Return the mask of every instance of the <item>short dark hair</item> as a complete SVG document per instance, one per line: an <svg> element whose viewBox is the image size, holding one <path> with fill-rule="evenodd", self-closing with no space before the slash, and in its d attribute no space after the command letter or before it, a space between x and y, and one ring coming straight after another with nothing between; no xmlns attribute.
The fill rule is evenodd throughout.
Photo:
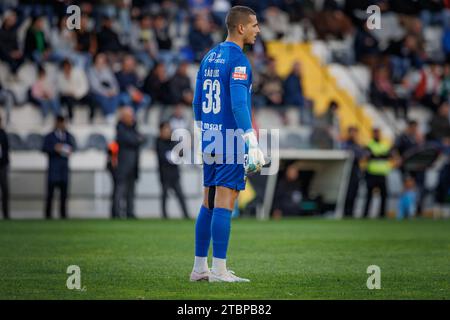
<svg viewBox="0 0 450 320"><path fill-rule="evenodd" d="M418 124L419 123L415 120L408 120L407 125L409 127L413 126L417 126Z"/></svg>
<svg viewBox="0 0 450 320"><path fill-rule="evenodd" d="M171 124L167 121L162 121L161 123L160 121L159 128L161 130L166 126L170 125Z"/></svg>
<svg viewBox="0 0 450 320"><path fill-rule="evenodd" d="M353 126L349 126L347 130L349 133L353 131L356 131L354 132L358 131L358 128L357 127L352 125Z"/></svg>
<svg viewBox="0 0 450 320"><path fill-rule="evenodd" d="M66 58L61 62L61 67L63 67L67 65L70 66L72 66L72 63L70 59Z"/></svg>
<svg viewBox="0 0 450 320"><path fill-rule="evenodd" d="M56 121L57 123L61 123L65 122L65 117L63 115L59 114L56 116Z"/></svg>
<svg viewBox="0 0 450 320"><path fill-rule="evenodd" d="M250 14L251 15L256 15L255 11L248 7L244 6L235 6L231 8L226 17L226 25L229 33L233 31L237 26L239 24L243 24L248 23Z"/></svg>

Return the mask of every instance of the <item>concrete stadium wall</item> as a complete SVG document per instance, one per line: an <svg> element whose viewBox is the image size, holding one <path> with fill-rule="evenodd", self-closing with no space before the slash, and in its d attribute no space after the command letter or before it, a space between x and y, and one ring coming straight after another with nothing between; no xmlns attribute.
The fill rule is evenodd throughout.
<svg viewBox="0 0 450 320"><path fill-rule="evenodd" d="M110 210L110 197L112 186L111 178L106 170L106 157L103 152L93 151L75 153L70 159L71 173L70 186L69 217L98 218L105 218L109 216ZM11 156L10 188L11 192L11 209L13 218L43 218L44 204L46 189L46 173L47 159L44 154L37 152L13 152ZM137 217L160 217L161 213L160 196L161 192L156 157L153 151L146 151L141 154L140 178L137 185L136 213ZM187 199L188 209L191 215L195 216L202 201L202 182L201 169L197 166L189 165L181 167L181 177L182 187ZM171 217L182 217L181 209L174 197L170 196L168 203L168 212ZM54 214L57 214L58 204L55 199L53 207Z"/></svg>

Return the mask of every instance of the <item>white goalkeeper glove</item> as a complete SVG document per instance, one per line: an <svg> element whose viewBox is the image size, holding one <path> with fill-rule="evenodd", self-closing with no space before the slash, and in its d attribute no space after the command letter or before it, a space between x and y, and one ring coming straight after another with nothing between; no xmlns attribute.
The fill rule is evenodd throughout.
<svg viewBox="0 0 450 320"><path fill-rule="evenodd" d="M243 137L245 142L248 147L248 151L247 158L244 165L245 170L246 174L252 174L260 171L265 164L264 155L258 144L256 136L253 130L244 134Z"/></svg>
<svg viewBox="0 0 450 320"><path fill-rule="evenodd" d="M202 154L203 156L202 149L202 138L201 121L195 121L194 126L194 139L195 143L194 150L194 163L197 164L203 164L203 159Z"/></svg>

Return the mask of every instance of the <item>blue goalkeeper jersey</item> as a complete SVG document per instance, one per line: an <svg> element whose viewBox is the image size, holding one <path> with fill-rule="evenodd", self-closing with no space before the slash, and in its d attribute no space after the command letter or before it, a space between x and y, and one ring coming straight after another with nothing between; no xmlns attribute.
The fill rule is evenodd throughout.
<svg viewBox="0 0 450 320"><path fill-rule="evenodd" d="M201 121L202 125L202 151L210 153L212 148L207 149L209 144L215 139L210 137L215 135L209 131L221 132L223 139L223 154L230 153L229 147L227 150L227 137L226 133L227 129L241 129L244 131L251 129L251 91L252 75L250 63L240 47L235 43L226 41L219 44L208 52L202 60L197 76L193 105L194 109L195 120ZM237 139L242 139L239 135L235 137L235 146L237 146ZM216 149L214 153L222 153Z"/></svg>

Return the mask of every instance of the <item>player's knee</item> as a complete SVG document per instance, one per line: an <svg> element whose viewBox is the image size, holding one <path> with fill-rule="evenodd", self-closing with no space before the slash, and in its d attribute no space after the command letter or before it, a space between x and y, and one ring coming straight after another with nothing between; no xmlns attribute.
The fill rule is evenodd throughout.
<svg viewBox="0 0 450 320"><path fill-rule="evenodd" d="M235 202L239 193L237 190L230 189L225 187L217 187L215 199L214 197L214 207L219 208L224 208L229 210L233 210Z"/></svg>

